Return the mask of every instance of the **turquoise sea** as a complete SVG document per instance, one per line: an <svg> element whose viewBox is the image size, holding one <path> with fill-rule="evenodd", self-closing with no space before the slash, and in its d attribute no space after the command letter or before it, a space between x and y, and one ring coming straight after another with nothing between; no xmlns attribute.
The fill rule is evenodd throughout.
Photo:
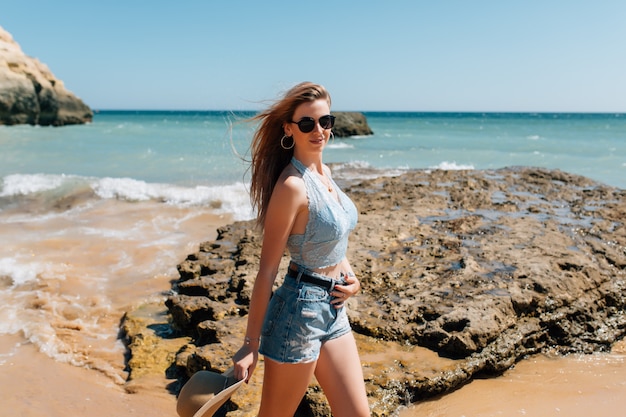
<svg viewBox="0 0 626 417"><path fill-rule="evenodd" d="M91 124L58 128L25 126L0 127L0 304L0 366L22 351L23 344L33 344L42 352L56 360L96 369L118 381L123 380L123 347L117 337L119 321L124 312L146 301L162 299L171 279L176 276L176 264L215 233L215 224L253 217L246 186L248 180L246 158L254 125L244 121L254 113L155 111L99 111ZM374 113L365 113L374 135L365 137L335 138L324 152L325 162L332 163L339 180L398 173L408 169L492 169L510 166L532 166L558 169L582 175L614 187L626 188L626 114Z"/></svg>
<svg viewBox="0 0 626 417"><path fill-rule="evenodd" d="M231 188L247 182L245 158L254 125L243 121L254 113L155 111L103 111L96 113L92 124L59 128L45 128L28 126L0 127L0 197L21 196L53 190L63 193L86 184L94 188L100 198L145 199L163 199L176 204L205 204L221 198L227 210L241 211L242 197ZM389 171L418 168L465 169L489 169L510 166L533 166L559 169L586 176L609 185L626 188L626 114L432 113L378 113L365 113L374 135L334 140L325 153L325 161Z"/></svg>

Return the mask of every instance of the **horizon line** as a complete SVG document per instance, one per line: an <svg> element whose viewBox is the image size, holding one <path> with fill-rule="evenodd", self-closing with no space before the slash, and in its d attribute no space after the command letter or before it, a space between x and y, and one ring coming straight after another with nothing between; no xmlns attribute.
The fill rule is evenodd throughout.
<svg viewBox="0 0 626 417"><path fill-rule="evenodd" d="M607 115L626 115L626 111L549 111L545 110L541 111L530 111L522 110L518 111L510 110L335 110L330 113L343 112L366 113L408 113L431 114L564 114L584 114ZM235 110L233 109L142 109L102 108L98 109L92 108L94 114L101 112L220 112L243 113L256 113L262 110L242 109Z"/></svg>

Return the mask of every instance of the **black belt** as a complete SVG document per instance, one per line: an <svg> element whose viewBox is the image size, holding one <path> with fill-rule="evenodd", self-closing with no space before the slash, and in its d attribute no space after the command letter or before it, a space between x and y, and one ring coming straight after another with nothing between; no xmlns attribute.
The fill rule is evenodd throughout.
<svg viewBox="0 0 626 417"><path fill-rule="evenodd" d="M309 283L314 285L319 286L325 289L329 292L334 288L335 281L331 279L323 279L303 272L301 275L297 270L291 269L293 268L288 268L287 276L288 276L297 280L300 274L300 282Z"/></svg>

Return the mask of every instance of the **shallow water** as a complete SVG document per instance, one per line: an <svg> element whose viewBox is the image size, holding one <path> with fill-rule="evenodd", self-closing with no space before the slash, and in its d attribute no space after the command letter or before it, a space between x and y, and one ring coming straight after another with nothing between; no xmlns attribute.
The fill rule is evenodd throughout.
<svg viewBox="0 0 626 417"><path fill-rule="evenodd" d="M0 301L5 306L0 312L0 365L19 353L25 343L34 345L41 352L57 361L101 371L118 384L126 379L123 361L125 348L118 339L118 327L124 312L144 303L163 299L172 279L177 279L176 265L197 248L199 243L215 237L216 227L230 220L230 216L214 214L211 209L177 207L155 202L130 202L115 200L91 200L67 210L47 212L41 216L19 212L13 214L3 213L0 235ZM17 335L20 342L7 345L3 338L14 340Z"/></svg>

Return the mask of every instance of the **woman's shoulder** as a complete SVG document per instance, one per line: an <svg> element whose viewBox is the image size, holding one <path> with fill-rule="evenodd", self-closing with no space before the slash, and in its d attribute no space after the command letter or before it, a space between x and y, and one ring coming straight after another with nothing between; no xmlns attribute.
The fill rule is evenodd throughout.
<svg viewBox="0 0 626 417"><path fill-rule="evenodd" d="M302 175L292 164L288 164L283 170L277 181L275 188L280 188L284 192L290 192L296 194L305 193L305 185L304 180Z"/></svg>

